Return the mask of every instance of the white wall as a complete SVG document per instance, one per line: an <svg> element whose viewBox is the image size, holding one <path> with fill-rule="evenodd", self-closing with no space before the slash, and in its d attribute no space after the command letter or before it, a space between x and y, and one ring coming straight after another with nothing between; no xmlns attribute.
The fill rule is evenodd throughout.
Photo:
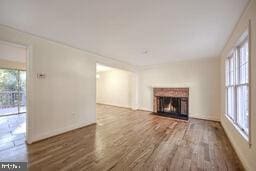
<svg viewBox="0 0 256 171"><path fill-rule="evenodd" d="M256 44L256 2L252 0L248 7L240 19L235 28L221 55L221 122L228 136L244 166L246 170L251 171L256 170L256 161L255 163L256 155L256 105L255 107L256 101L256 60L256 48L255 50ZM248 142L240 135L236 129L226 117L225 114L225 85L224 81L225 75L225 67L224 63L225 59L238 40L242 34L248 27L249 20L251 20L251 100L251 141L252 145L250 148Z"/></svg>
<svg viewBox="0 0 256 171"><path fill-rule="evenodd" d="M16 45L5 42L1 42L0 40L0 60L6 60L14 62L25 63L26 63L26 57L27 55L26 48Z"/></svg>
<svg viewBox="0 0 256 171"><path fill-rule="evenodd" d="M29 99L28 114L28 122L29 128L28 142L32 142L73 129L93 123L96 121L95 107L95 86L96 64L95 60L86 53L82 51L26 34L15 30L0 26L0 38L1 40L29 46L30 58L28 62L27 68L29 71L28 83L29 89L28 95ZM46 79L37 79L37 73L46 73Z"/></svg>
<svg viewBox="0 0 256 171"><path fill-rule="evenodd" d="M214 120L219 120L220 109L219 104L219 82L220 78L219 71L219 58L213 58L211 59L207 59L188 61L183 61L175 62L168 64L150 67L144 69L139 72L140 81L139 98L140 105L139 107L140 109L152 111L153 109L153 87L189 87L189 113L191 117Z"/></svg>
<svg viewBox="0 0 256 171"><path fill-rule="evenodd" d="M131 79L133 75L129 72L123 70L115 69L111 69L113 70L96 73L100 76L97 80L97 95L96 102L98 103L112 105L122 107L126 107L131 108L132 98L132 85Z"/></svg>
<svg viewBox="0 0 256 171"><path fill-rule="evenodd" d="M68 131L73 129L91 124L96 122L95 104L96 98L96 62L115 67L119 67L131 71L135 71L134 67L128 64L91 53L49 40L26 33L6 26L0 25L0 41L12 43L27 47L29 51L29 60L27 60L26 69L28 72L27 78L28 118L27 124L28 129L27 134L27 140L29 143ZM46 79L37 79L37 73L42 73L46 74Z"/></svg>
<svg viewBox="0 0 256 171"><path fill-rule="evenodd" d="M15 69L26 70L26 63L17 62L6 60L0 59L0 68L9 69ZM0 54L1 56L1 52Z"/></svg>

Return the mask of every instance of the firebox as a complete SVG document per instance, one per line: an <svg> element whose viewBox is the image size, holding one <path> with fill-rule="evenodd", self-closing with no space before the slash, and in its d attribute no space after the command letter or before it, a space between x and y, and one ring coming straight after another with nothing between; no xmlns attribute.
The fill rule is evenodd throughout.
<svg viewBox="0 0 256 171"><path fill-rule="evenodd" d="M167 116L173 117L181 119L183 119L187 120L188 118L188 100L187 98L173 97L157 97L157 113L166 115Z"/></svg>
<svg viewBox="0 0 256 171"><path fill-rule="evenodd" d="M154 88L154 113L158 114L159 115L171 117L186 120L188 120L189 116L189 89L187 88Z"/></svg>

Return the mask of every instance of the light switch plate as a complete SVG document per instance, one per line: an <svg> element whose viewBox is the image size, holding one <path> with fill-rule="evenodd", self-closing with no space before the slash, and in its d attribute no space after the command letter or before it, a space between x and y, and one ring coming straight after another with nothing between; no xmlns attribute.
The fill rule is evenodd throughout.
<svg viewBox="0 0 256 171"><path fill-rule="evenodd" d="M37 76L38 79L45 79L46 77L47 76L43 73L38 73Z"/></svg>

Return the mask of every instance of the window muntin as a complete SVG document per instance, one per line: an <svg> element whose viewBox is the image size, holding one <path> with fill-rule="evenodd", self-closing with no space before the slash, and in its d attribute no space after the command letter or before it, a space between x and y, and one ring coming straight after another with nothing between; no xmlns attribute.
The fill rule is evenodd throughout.
<svg viewBox="0 0 256 171"><path fill-rule="evenodd" d="M235 125L239 127L242 132L247 136L249 135L249 52L248 39L247 37L240 43L226 60L225 66L226 78L225 76L226 92L226 115L232 120Z"/></svg>

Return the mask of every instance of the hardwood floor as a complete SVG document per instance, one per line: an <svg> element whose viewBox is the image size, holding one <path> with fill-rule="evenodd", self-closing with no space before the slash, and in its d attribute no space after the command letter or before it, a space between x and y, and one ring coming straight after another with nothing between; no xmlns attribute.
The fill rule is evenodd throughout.
<svg viewBox="0 0 256 171"><path fill-rule="evenodd" d="M243 170L241 165L222 128L218 122L214 122L194 119L190 119L190 122L179 121L150 114L149 112L139 111L133 111L128 109L102 105L97 105L97 125L93 125L50 138L28 146L23 145L5 150L0 152L0 161L28 161L29 165L29 170L98 170L154 170L158 171L163 170Z"/></svg>

